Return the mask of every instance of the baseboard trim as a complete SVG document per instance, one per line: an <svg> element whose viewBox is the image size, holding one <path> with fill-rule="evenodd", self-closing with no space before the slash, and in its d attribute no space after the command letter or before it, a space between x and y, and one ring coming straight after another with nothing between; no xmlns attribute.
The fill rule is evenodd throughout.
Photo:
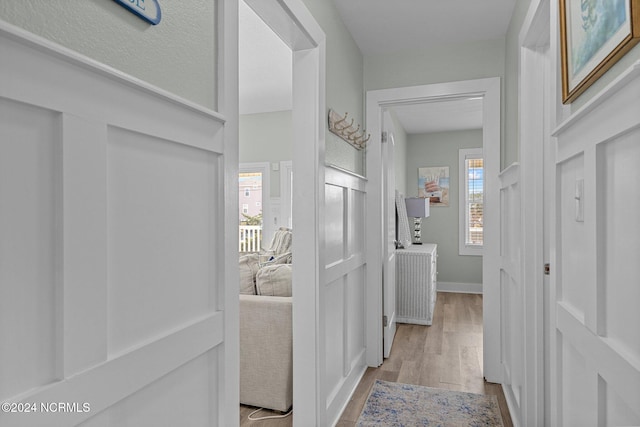
<svg viewBox="0 0 640 427"><path fill-rule="evenodd" d="M459 293L482 294L483 292L483 283L470 283L448 282L444 282L438 281L436 287L438 292L452 292Z"/></svg>
<svg viewBox="0 0 640 427"><path fill-rule="evenodd" d="M515 411L517 407L515 399L510 389L503 384L501 384L504 396L507 403L507 407L512 423L514 427L521 427L520 418L513 416L519 414Z"/></svg>
<svg viewBox="0 0 640 427"><path fill-rule="evenodd" d="M365 362L365 349L359 355L352 364L352 371L347 377L343 378L337 389L328 397L327 402L332 402L327 405L326 412L327 418L330 426L335 427L351 399L362 379L368 367Z"/></svg>

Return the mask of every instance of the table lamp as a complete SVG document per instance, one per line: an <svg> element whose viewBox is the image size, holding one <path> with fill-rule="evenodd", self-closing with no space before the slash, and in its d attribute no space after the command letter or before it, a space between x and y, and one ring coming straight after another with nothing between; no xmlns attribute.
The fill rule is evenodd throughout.
<svg viewBox="0 0 640 427"><path fill-rule="evenodd" d="M412 244L422 244L421 239L421 224L422 218L429 217L430 211L430 203L429 198L405 198L405 203L408 217L414 217L414 231L412 240Z"/></svg>

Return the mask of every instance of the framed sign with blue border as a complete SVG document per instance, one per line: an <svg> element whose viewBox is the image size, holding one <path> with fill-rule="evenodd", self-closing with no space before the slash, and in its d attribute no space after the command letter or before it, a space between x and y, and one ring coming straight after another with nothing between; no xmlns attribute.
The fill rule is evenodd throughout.
<svg viewBox="0 0 640 427"><path fill-rule="evenodd" d="M158 0L113 0L142 19L156 26L160 22L162 14L161 13L161 8Z"/></svg>

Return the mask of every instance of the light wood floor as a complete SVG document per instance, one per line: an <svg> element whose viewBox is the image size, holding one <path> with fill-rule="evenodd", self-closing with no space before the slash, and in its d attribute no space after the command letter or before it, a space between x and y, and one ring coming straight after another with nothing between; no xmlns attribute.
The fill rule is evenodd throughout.
<svg viewBox="0 0 640 427"><path fill-rule="evenodd" d="M501 385L484 382L482 373L482 296L470 294L438 293L432 326L399 324L390 356L380 368L368 368L364 376L338 422L337 427L354 427L375 379L491 395L497 395L505 427L513 427ZM292 418L254 422L247 420L247 416L254 408L240 406L240 426L288 427L292 425ZM269 411L262 411L268 415Z"/></svg>

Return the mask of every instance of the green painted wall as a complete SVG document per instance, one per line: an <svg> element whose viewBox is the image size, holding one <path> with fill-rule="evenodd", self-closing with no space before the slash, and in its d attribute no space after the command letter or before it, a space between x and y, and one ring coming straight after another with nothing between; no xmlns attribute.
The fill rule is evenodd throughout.
<svg viewBox="0 0 640 427"><path fill-rule="evenodd" d="M450 188L449 207L431 207L429 218L423 219L421 236L424 243L438 243L438 281L443 282L466 283L482 283L482 256L458 256L458 231L459 203L458 150L462 148L471 148L482 147L482 130L468 130L414 135L408 135L406 166L407 197L416 197L418 189L418 167L449 166L450 170Z"/></svg>
<svg viewBox="0 0 640 427"><path fill-rule="evenodd" d="M111 0L0 0L0 19L8 22L144 81L208 108L216 109L216 1L206 0L190 0L189 8L176 1L161 1L162 19L159 25L152 26Z"/></svg>
<svg viewBox="0 0 640 427"><path fill-rule="evenodd" d="M471 42L462 44L447 45L421 50L414 50L384 55L366 55L364 61L365 89L370 90L420 85L494 77L502 77L502 122L504 128L505 114L505 93L504 89L505 65L505 38L495 40ZM513 149L507 149L503 130L501 149L502 166L505 166L504 161Z"/></svg>
<svg viewBox="0 0 640 427"><path fill-rule="evenodd" d="M326 36L326 108L334 110L341 115L348 111L350 117L354 118L354 123L364 125L363 56L350 34L344 25L337 9L332 1L322 0L302 0L323 30ZM346 169L362 175L366 175L364 151L358 150L327 130L326 135L326 162Z"/></svg>
<svg viewBox="0 0 640 427"><path fill-rule="evenodd" d="M266 162L275 163L292 160L293 147L292 124L292 111L284 111L255 114L240 115L239 122L239 163L258 162ZM271 170L270 192L272 197L280 197L280 172Z"/></svg>
<svg viewBox="0 0 640 427"><path fill-rule="evenodd" d="M499 39L490 41L481 41L462 44L444 45L428 49L407 51L384 55L365 55L365 86L367 90L428 84L491 77L504 77L504 62L505 40Z"/></svg>

